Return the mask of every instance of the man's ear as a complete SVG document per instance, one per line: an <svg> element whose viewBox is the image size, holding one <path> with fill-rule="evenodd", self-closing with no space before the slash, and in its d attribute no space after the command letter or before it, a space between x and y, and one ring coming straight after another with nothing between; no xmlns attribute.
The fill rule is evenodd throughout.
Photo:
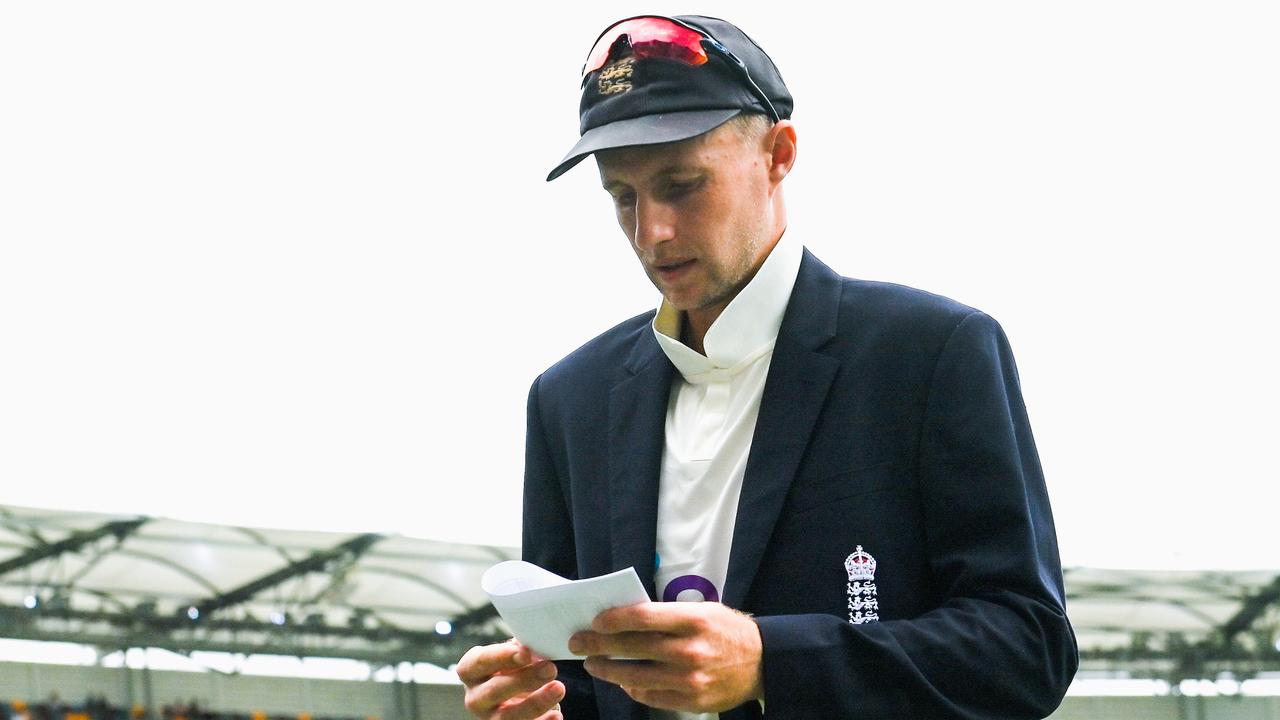
<svg viewBox="0 0 1280 720"><path fill-rule="evenodd" d="M769 174L771 183L776 185L784 179L796 162L797 138L793 123L788 120L779 120L766 134L764 140L770 156L770 167Z"/></svg>

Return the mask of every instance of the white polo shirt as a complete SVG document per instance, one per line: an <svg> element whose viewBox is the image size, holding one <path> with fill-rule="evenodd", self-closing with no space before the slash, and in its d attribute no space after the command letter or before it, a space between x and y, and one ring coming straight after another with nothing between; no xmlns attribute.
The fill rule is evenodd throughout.
<svg viewBox="0 0 1280 720"><path fill-rule="evenodd" d="M724 587L741 486L774 345L800 266L803 248L784 233L755 276L725 308L704 337L705 356L680 343L682 315L663 299L652 325L656 339L679 373L672 382L666 419L657 522L656 590L660 601L720 601ZM653 711L653 719L714 720L714 716Z"/></svg>

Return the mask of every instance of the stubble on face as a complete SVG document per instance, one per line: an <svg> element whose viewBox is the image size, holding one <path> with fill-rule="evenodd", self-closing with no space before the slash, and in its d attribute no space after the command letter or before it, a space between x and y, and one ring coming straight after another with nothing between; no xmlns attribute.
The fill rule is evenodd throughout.
<svg viewBox="0 0 1280 720"><path fill-rule="evenodd" d="M742 229L726 238L736 252L719 263L706 262L704 266L705 275L701 289L695 298L681 302L665 290L646 266L650 279L672 306L681 311L709 313L716 317L752 279L762 263L762 249L764 239L758 230Z"/></svg>

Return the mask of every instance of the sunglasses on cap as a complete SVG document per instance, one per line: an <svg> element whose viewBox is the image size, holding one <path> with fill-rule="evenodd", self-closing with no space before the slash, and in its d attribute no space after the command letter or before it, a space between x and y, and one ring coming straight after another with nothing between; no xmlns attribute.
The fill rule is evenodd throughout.
<svg viewBox="0 0 1280 720"><path fill-rule="evenodd" d="M729 66L737 72L754 94L763 104L773 122L778 122L780 117L770 100L751 77L744 62L711 35L676 19L663 16L645 15L620 20L604 30L593 45L582 71L582 83L584 88L589 74L602 68L608 61L614 45L620 37L626 36L633 54L638 59L664 58L678 61L692 67L704 66L709 60L708 51L714 52L727 61Z"/></svg>

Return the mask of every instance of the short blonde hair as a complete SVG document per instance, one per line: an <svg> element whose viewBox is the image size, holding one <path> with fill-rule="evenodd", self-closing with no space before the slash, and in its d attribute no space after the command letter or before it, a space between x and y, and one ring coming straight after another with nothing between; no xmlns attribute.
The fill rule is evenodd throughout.
<svg viewBox="0 0 1280 720"><path fill-rule="evenodd" d="M773 125L772 119L767 115L760 113L744 112L735 116L725 123L737 133L744 143L752 145L758 142Z"/></svg>

